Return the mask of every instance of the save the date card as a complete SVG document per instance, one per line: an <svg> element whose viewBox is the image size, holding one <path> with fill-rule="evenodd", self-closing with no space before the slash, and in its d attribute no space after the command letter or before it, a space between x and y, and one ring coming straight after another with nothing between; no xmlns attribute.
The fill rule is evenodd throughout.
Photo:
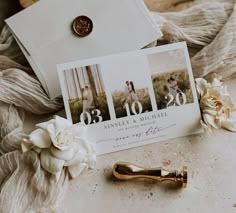
<svg viewBox="0 0 236 213"><path fill-rule="evenodd" d="M67 116L73 123L81 122L88 125L88 139L96 144L98 155L143 145L203 132L200 123L201 117L188 51L185 43L179 43L114 55L74 62L58 65L58 70L63 97Z"/></svg>

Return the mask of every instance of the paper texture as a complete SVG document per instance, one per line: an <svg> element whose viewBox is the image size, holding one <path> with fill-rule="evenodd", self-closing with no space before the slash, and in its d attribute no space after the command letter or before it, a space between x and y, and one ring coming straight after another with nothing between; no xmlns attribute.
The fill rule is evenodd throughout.
<svg viewBox="0 0 236 213"><path fill-rule="evenodd" d="M61 94L56 68L56 64L80 59L84 59L132 50L136 50L141 48L158 38L162 35L159 29L155 24L150 15L142 0L101 0L97 1L91 0L54 0L46 1L42 0L25 10L6 20L18 43L35 71L45 90L49 94L50 98L55 98ZM84 38L79 38L72 32L71 25L75 17L81 15L87 15L93 22L94 28L92 33L88 36Z"/></svg>
<svg viewBox="0 0 236 213"><path fill-rule="evenodd" d="M67 117L74 123L82 122L88 125L88 135L89 141L96 143L98 155L152 143L202 132L202 128L200 124L201 116L191 68L189 56L186 43L176 43L178 44L169 45L136 51L110 56L79 61L58 65L58 69Z"/></svg>

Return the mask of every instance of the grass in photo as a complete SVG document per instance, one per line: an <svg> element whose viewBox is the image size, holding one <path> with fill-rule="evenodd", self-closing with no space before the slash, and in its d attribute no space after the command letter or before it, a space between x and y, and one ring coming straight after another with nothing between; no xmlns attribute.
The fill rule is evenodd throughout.
<svg viewBox="0 0 236 213"><path fill-rule="evenodd" d="M152 74L152 79L153 87L155 95L157 107L159 110L164 109L169 107L173 107L180 106L194 102L191 87L184 51L183 49L176 49L178 50L173 50L165 52L153 54L148 56L148 59Z"/></svg>
<svg viewBox="0 0 236 213"><path fill-rule="evenodd" d="M107 63L103 63L102 66L104 78L106 89L109 94L109 101L112 101L111 106L112 114L117 118L122 118L141 114L146 113L153 111L151 100L150 92L151 86L151 79L150 72L148 72L148 68L147 64L146 57L133 55L126 55L117 57L115 60L112 60Z"/></svg>
<svg viewBox="0 0 236 213"><path fill-rule="evenodd" d="M100 67L99 65L90 65L92 66L87 66L73 69L64 71L64 76L68 97L68 102L73 123L84 122L82 123L89 124L98 123L104 121L110 120L110 115L104 85L102 78Z"/></svg>
<svg viewBox="0 0 236 213"><path fill-rule="evenodd" d="M152 107L150 98L148 88L144 88L136 89L132 86L132 81L131 84L127 81L123 91L114 91L112 94L113 102L115 110L116 116L118 118L139 114L152 111Z"/></svg>
<svg viewBox="0 0 236 213"><path fill-rule="evenodd" d="M186 104L193 103L193 95L191 89L191 85L189 79L188 71L186 70L181 70L170 73L168 73L152 75L153 86L155 94L158 109L164 109L168 107L179 106L185 105Z"/></svg>

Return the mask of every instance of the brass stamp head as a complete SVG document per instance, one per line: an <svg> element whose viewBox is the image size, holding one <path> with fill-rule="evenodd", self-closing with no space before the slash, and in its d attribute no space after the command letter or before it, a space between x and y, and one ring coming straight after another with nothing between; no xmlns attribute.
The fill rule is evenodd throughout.
<svg viewBox="0 0 236 213"><path fill-rule="evenodd" d="M129 180L137 178L147 178L162 182L165 181L170 181L180 185L184 188L186 188L188 175L187 174L187 168L185 165L182 170L182 171L178 172L177 170L170 171L162 168L163 167L151 168L145 168L131 163L125 162L117 162L113 167L113 174L117 179L122 180Z"/></svg>

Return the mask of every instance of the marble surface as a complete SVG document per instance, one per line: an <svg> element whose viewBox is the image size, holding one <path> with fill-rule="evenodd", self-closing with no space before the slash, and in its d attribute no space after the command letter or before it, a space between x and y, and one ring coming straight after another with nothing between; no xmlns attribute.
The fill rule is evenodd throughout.
<svg viewBox="0 0 236 213"><path fill-rule="evenodd" d="M176 213L223 212L231 213L236 212L236 183L235 179L236 173L236 134L225 130L216 130L210 135L204 134L176 139L145 146L101 156L97 158L97 166L95 170L90 170L82 174L79 178L70 181L67 192L63 201L57 209L69 213L79 212L126 213L153 212L170 213ZM124 182L115 180L111 174L112 166L115 162L120 161L128 161L148 167L163 166L168 169L181 169L183 165L187 166L189 171L188 184L186 189L175 188L173 185L162 184L148 180L140 180ZM34 123L47 119L49 117L31 117L26 120L26 130L30 131ZM227 82L229 90L236 101L236 78ZM171 163L166 165L166 160Z"/></svg>

